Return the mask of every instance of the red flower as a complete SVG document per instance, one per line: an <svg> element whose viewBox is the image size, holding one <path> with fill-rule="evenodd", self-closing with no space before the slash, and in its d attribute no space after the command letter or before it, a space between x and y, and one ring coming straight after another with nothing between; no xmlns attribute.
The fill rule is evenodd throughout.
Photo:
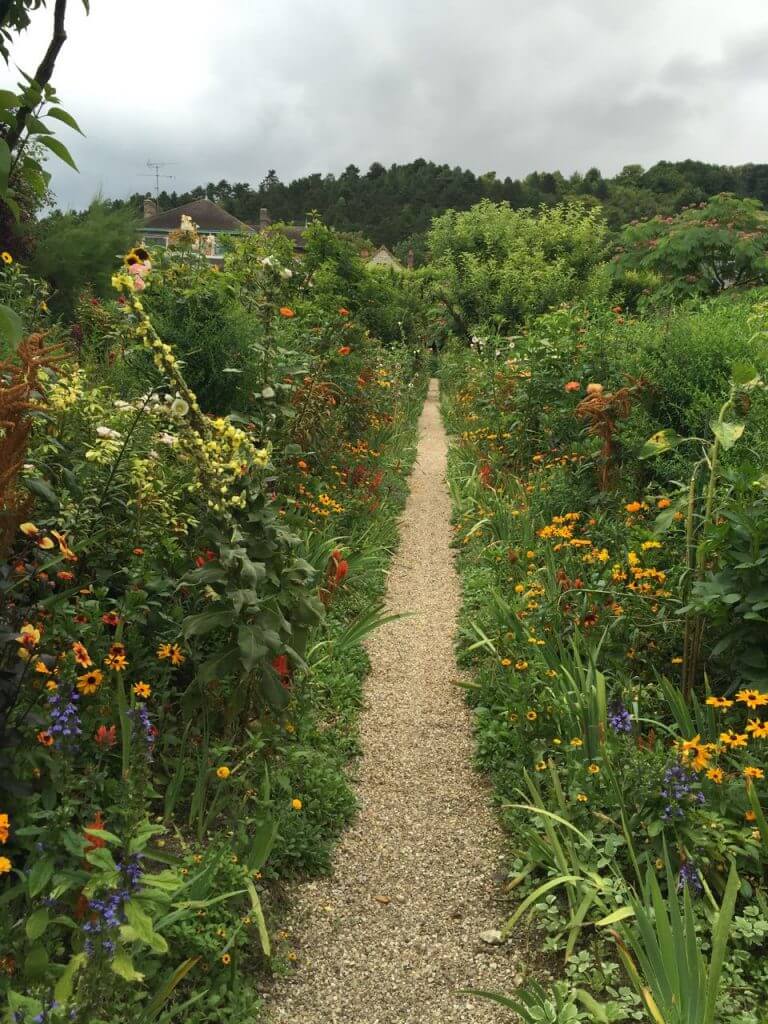
<svg viewBox="0 0 768 1024"><path fill-rule="evenodd" d="M291 675L291 667L287 655L282 654L275 657L272 661L272 667L279 676L282 682L289 680Z"/></svg>
<svg viewBox="0 0 768 1024"><path fill-rule="evenodd" d="M88 829L94 829L103 830L105 824L100 811L97 811L92 822L87 824L84 831L84 835L87 842L86 853L94 849L101 848L106 846L106 842L103 838L90 834Z"/></svg>
<svg viewBox="0 0 768 1024"><path fill-rule="evenodd" d="M352 347L344 345L338 349L338 354L342 356L346 356L350 354Z"/></svg>
<svg viewBox="0 0 768 1024"><path fill-rule="evenodd" d="M568 382L564 385L564 390L567 392L575 392L581 390L581 385L579 381L572 380Z"/></svg>
<svg viewBox="0 0 768 1024"><path fill-rule="evenodd" d="M350 315L349 310L343 307L342 306L339 310L339 315L343 317L346 317Z"/></svg>
<svg viewBox="0 0 768 1024"><path fill-rule="evenodd" d="M478 471L478 476L482 485L489 488L492 486L490 481L491 475L491 467L487 464L483 464Z"/></svg>
<svg viewBox="0 0 768 1024"><path fill-rule="evenodd" d="M117 613L112 611L102 614L101 621L110 628L114 629L120 624L120 619Z"/></svg>
<svg viewBox="0 0 768 1024"><path fill-rule="evenodd" d="M295 316L295 312L289 307L281 307L279 310L280 315L285 318L291 318Z"/></svg>
<svg viewBox="0 0 768 1024"><path fill-rule="evenodd" d="M100 725L94 736L94 740L99 747L103 749L108 749L115 746L117 742L116 729L115 725L110 726Z"/></svg>

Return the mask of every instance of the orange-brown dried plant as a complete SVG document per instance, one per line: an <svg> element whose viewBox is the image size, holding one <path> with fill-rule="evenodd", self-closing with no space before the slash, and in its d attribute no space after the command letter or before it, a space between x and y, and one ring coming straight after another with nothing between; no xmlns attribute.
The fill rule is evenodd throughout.
<svg viewBox="0 0 768 1024"><path fill-rule="evenodd" d="M615 475L618 451L616 436L619 421L628 417L633 401L637 394L647 386L644 381L639 380L626 387L621 388L613 392L606 392L599 386L595 386L578 405L575 410L576 416L587 421L587 433L602 439L598 472L598 486L601 491L609 490Z"/></svg>
<svg viewBox="0 0 768 1024"><path fill-rule="evenodd" d="M29 413L43 407L40 401L43 395L42 386L39 376L41 368L55 368L60 365L64 354L64 345L46 345L43 334L31 334L22 340L13 356L0 362L0 557L5 557L16 530L28 512L30 502L28 493L18 486L18 476L25 459L32 422Z"/></svg>

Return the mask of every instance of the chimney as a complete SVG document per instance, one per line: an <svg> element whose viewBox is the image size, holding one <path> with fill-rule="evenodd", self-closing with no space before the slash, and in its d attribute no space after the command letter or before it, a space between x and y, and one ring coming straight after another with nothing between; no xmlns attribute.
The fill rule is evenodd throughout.
<svg viewBox="0 0 768 1024"><path fill-rule="evenodd" d="M145 221L150 219L157 215L159 211L157 202L148 194L143 201L143 217Z"/></svg>
<svg viewBox="0 0 768 1024"><path fill-rule="evenodd" d="M268 228L272 222L267 208L261 208L259 212L259 232L262 232Z"/></svg>
<svg viewBox="0 0 768 1024"><path fill-rule="evenodd" d="M407 268L411 270L414 268L414 252L413 248L409 248L407 255Z"/></svg>

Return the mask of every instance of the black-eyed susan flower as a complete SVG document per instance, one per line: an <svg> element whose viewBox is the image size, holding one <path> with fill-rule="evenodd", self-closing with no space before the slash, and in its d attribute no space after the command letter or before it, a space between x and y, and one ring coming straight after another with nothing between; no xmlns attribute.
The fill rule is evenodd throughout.
<svg viewBox="0 0 768 1024"><path fill-rule="evenodd" d="M587 771L591 774L598 774L601 769L597 764L593 763L588 766Z"/></svg>
<svg viewBox="0 0 768 1024"><path fill-rule="evenodd" d="M84 668L88 668L92 666L93 662L85 646L79 641L77 641L72 644L72 649L75 661L78 665Z"/></svg>
<svg viewBox="0 0 768 1024"><path fill-rule="evenodd" d="M134 685L133 690L134 695L141 699L148 699L151 695L151 686L143 681L139 681Z"/></svg>
<svg viewBox="0 0 768 1024"><path fill-rule="evenodd" d="M76 686L80 693L87 696L95 694L99 689L103 682L103 672L99 669L95 668L78 677Z"/></svg>

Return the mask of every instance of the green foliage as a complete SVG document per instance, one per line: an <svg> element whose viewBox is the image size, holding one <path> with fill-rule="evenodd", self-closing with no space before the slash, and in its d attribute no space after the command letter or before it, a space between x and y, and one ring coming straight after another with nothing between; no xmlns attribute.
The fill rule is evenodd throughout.
<svg viewBox="0 0 768 1024"><path fill-rule="evenodd" d="M130 248L136 237L137 223L135 213L128 209L113 211L97 198L84 214L54 212L39 225L37 242L31 268L32 272L47 281L51 291L50 306L67 317L72 316L80 292L88 286L101 299L112 295L111 276L117 259Z"/></svg>
<svg viewBox="0 0 768 1024"><path fill-rule="evenodd" d="M437 299L445 306L461 334L510 331L518 327L528 318L593 290L593 278L604 252L606 228L598 212L574 203L539 211L537 216L528 210L517 211L505 204L496 205L486 200L464 213L450 211L435 220L428 236Z"/></svg>
<svg viewBox="0 0 768 1024"><path fill-rule="evenodd" d="M621 287L627 274L655 275L651 297L654 301L667 302L716 294L722 290L765 283L768 276L768 218L758 200L741 198L728 194L720 194L706 202L684 209L676 216L660 217L626 227L621 236L617 254L611 265L616 284ZM628 282L631 289L634 283L631 277Z"/></svg>

